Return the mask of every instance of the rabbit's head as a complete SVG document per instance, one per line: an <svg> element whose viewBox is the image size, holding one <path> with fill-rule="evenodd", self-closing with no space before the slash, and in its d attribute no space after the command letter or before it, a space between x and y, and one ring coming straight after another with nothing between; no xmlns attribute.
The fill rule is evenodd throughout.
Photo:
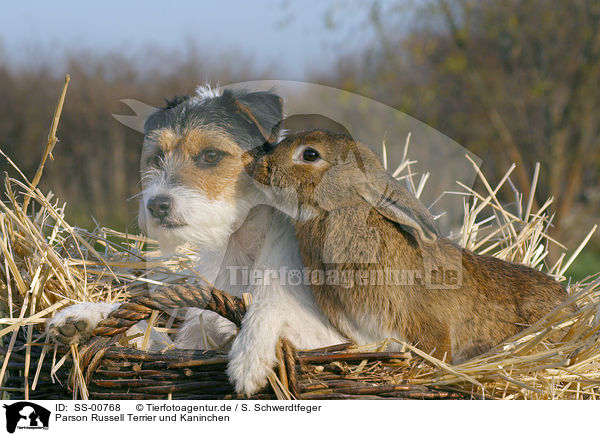
<svg viewBox="0 0 600 436"><path fill-rule="evenodd" d="M328 212L346 208L369 207L375 208L384 217L401 225L404 230L409 232L423 242L433 242L439 235L432 216L419 200L412 195L385 171L376 155L366 146L346 135L334 133L323 130L312 130L289 136L283 140L269 153L254 163L252 169L253 176L262 188L271 204L297 220L304 221Z"/></svg>

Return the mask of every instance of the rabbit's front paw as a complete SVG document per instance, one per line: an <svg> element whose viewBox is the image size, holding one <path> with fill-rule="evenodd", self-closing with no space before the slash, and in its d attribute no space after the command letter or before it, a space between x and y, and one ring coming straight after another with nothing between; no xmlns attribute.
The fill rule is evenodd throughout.
<svg viewBox="0 0 600 436"><path fill-rule="evenodd" d="M238 394L248 397L266 386L268 375L272 372L277 360L275 346L269 347L244 347L244 342L235 340L229 355L229 363L227 369L227 373Z"/></svg>
<svg viewBox="0 0 600 436"><path fill-rule="evenodd" d="M92 332L100 321L105 318L113 310L118 306L118 304L100 303L81 303L66 308L57 313L47 324L47 333L50 340L67 345L82 343L86 342L90 337Z"/></svg>

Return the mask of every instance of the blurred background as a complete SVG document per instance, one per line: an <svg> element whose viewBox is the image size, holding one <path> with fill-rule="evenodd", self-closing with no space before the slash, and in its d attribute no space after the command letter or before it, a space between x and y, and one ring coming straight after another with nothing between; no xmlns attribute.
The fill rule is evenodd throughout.
<svg viewBox="0 0 600 436"><path fill-rule="evenodd" d="M541 164L537 201L553 196L554 224L551 234L572 249L600 218L600 0L491 0L290 1L282 0L228 1L129 2L109 0L88 3L72 1L4 3L0 24L0 148L30 177L34 174L45 144L54 108L66 72L72 76L58 133L59 141L41 185L68 202L68 216L73 224L90 227L94 219L106 226L135 231L136 202L128 199L138 191L141 134L122 126L110 114L130 112L119 100L130 97L158 107L166 96L191 93L198 84L208 82L225 84L243 81L270 79L306 81L335 87L371 98L409 114L440 131L483 159L483 170L491 182L498 181L513 161L517 166L511 181L527 198L536 161ZM569 273L580 279L600 268L600 237L596 234ZM513 192L500 193L507 202L514 199ZM2 157L0 171L12 172Z"/></svg>

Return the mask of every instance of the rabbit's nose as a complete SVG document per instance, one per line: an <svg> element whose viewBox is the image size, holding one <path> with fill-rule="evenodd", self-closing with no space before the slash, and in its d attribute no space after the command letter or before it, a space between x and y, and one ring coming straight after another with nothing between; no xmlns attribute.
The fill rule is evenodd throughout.
<svg viewBox="0 0 600 436"><path fill-rule="evenodd" d="M159 195L150 199L147 204L147 208L152 216L158 219L162 219L166 217L170 212L172 201L171 197L163 195Z"/></svg>

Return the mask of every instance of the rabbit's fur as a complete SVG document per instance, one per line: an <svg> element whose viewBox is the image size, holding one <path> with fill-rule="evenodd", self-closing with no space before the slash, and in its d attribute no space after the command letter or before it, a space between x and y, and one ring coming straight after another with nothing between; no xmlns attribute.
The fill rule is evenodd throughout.
<svg viewBox="0 0 600 436"><path fill-rule="evenodd" d="M251 168L255 179L262 188L271 204L295 218L296 234L305 267L309 270L318 270L335 277L352 277L351 281L328 282L310 279L317 302L334 326L343 334L357 343L363 344L394 337L403 339L434 355L456 363L481 353L535 322L569 296L553 279L534 269L488 256L477 255L439 236L432 216L424 206L384 170L374 152L347 136L316 129L287 137ZM384 277L391 271L408 271L404 281L394 282ZM306 161L303 154L307 148L318 151L319 159ZM435 271L444 271L448 274L442 284L436 279ZM374 280L378 273L383 272L383 281Z"/></svg>

